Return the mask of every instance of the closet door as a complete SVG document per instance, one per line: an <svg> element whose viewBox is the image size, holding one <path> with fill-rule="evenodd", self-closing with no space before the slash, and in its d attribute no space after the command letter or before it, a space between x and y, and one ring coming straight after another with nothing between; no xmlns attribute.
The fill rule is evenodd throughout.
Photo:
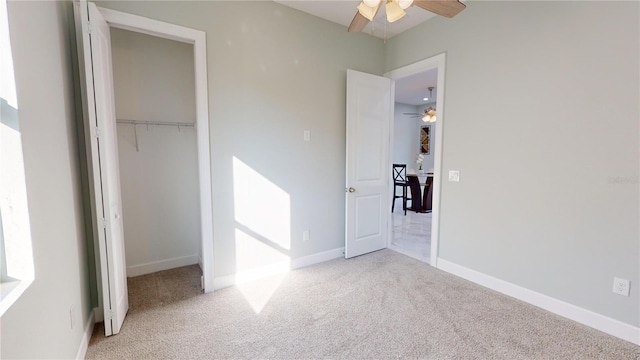
<svg viewBox="0 0 640 360"><path fill-rule="evenodd" d="M78 33L80 65L84 67L84 92L85 120L88 148L87 148L91 171L92 198L94 227L94 234L98 239L99 256L101 280L102 305L104 312L105 336L117 334L120 330L128 309L128 300L123 225L120 186L113 83L109 26L94 3L75 2L76 26Z"/></svg>

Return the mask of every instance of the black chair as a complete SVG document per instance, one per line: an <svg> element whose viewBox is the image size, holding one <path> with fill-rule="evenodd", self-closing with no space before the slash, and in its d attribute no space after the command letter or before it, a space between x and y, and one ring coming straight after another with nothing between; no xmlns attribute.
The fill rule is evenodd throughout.
<svg viewBox="0 0 640 360"><path fill-rule="evenodd" d="M403 199L403 209L406 216L407 202L407 187L406 164L393 164L392 174L394 183L392 202L392 212L394 211L396 199L401 198ZM397 188L400 187L402 191L401 195L397 195Z"/></svg>
<svg viewBox="0 0 640 360"><path fill-rule="evenodd" d="M419 179L417 175L411 174L407 176L407 184L410 190L411 194L411 206L405 209L405 215L407 209L412 211L419 212L424 212L422 201L422 192Z"/></svg>

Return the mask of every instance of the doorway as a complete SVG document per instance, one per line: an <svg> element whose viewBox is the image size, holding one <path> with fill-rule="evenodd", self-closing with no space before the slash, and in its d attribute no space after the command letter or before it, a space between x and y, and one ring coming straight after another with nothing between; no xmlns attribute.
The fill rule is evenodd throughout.
<svg viewBox="0 0 640 360"><path fill-rule="evenodd" d="M420 185L418 207L421 211L408 211L405 217L401 201L398 201L393 212L388 247L392 249L437 267L438 247L438 228L440 201L440 185L442 177L442 141L445 54L441 54L389 72L384 75L396 81L393 134L391 142L391 164L397 163L406 164L407 173L417 175ZM435 114L427 110L434 109ZM391 187L392 194L396 189ZM415 205L409 201L409 206Z"/></svg>
<svg viewBox="0 0 640 360"><path fill-rule="evenodd" d="M200 241L200 216L198 187L195 88L193 45L121 29L111 29L111 46L120 182L124 231L125 256L128 278L144 275L184 266L199 264L201 256ZM201 275L197 275L197 283Z"/></svg>

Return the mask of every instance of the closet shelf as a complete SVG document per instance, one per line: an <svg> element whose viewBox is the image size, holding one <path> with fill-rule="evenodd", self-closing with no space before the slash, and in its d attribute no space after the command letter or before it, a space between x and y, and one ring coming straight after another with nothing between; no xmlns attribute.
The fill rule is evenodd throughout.
<svg viewBox="0 0 640 360"><path fill-rule="evenodd" d="M146 121L132 120L124 119L116 119L116 124L143 125L147 125L164 126L187 127L194 127L195 125L194 123L172 122L168 122Z"/></svg>

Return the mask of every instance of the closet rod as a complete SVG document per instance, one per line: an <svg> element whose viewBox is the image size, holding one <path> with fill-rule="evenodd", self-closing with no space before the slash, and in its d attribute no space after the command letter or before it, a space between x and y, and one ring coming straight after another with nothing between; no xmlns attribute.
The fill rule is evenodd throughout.
<svg viewBox="0 0 640 360"><path fill-rule="evenodd" d="M167 122L145 121L132 120L122 119L116 119L116 123L120 124L141 125L148 125L165 126L188 127L194 127L194 123L171 122Z"/></svg>

